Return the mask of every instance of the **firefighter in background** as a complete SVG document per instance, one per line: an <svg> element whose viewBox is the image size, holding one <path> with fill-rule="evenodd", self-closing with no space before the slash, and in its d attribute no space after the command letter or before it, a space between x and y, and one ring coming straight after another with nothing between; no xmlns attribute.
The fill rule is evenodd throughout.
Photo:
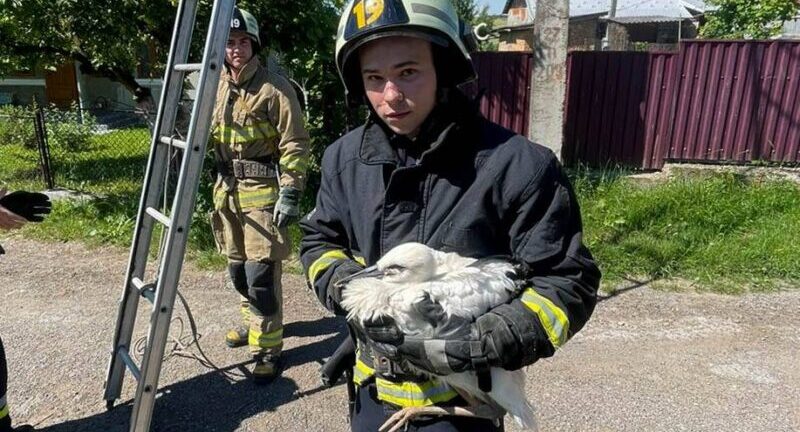
<svg viewBox="0 0 800 432"><path fill-rule="evenodd" d="M51 212L51 203L47 195L36 192L17 191L7 194L5 189L0 188L0 230L18 229L28 222L41 222L46 215ZM2 339L0 339L0 432L27 432L35 430L29 425L19 425L15 428L11 427L11 418L7 400L8 374L6 357ZM0 256L5 252L0 245Z"/></svg>
<svg viewBox="0 0 800 432"><path fill-rule="evenodd" d="M235 7L226 49L225 64L220 81L212 123L211 142L214 148L217 176L213 192L214 210L211 215L212 227L218 247L228 258L228 268L233 285L241 295L241 313L244 325L228 331L225 342L231 347L248 346L256 362L251 373L256 383L267 383L279 374L279 358L282 348L282 296L281 287L282 261L288 257L291 249L287 226L299 216L299 201L306 177L309 138L297 97L288 80L261 64L256 54L261 47L258 25L254 15Z"/></svg>
<svg viewBox="0 0 800 432"><path fill-rule="evenodd" d="M505 256L518 263L524 284L518 297L485 313L460 332L443 333L440 339L406 338L391 320L377 320L356 331L357 349L353 378L355 385L351 427L354 432L373 432L395 411L403 407L465 405L465 401L447 384L403 366L408 363L437 375L469 371L490 386L489 367L516 370L552 355L586 324L594 308L600 273L590 253L583 245L580 210L568 179L553 152L482 117L475 104L457 86L476 77L468 51L474 42L468 26L461 22L449 0L352 0L344 8L337 35L336 62L350 102L367 106L370 114L364 125L351 131L326 149L321 166L321 183L315 209L299 223L305 234L301 246L301 258L311 287L325 306L338 313L344 287L336 283L367 265L374 265L387 251L400 244L413 241L474 258ZM451 416L412 420L409 430L430 432L501 431L503 426L486 419ZM448 323L441 314L430 313L428 319L446 329Z"/></svg>

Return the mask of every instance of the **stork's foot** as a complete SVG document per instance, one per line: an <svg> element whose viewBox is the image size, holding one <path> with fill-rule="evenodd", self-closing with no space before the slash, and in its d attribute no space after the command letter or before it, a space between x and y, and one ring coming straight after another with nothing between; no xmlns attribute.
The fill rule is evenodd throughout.
<svg viewBox="0 0 800 432"><path fill-rule="evenodd" d="M506 413L502 410L488 405L482 404L481 405L458 407L441 407L437 406L409 407L403 409L394 414L379 428L379 432L398 432L409 422L419 417L426 416L461 416L494 420L501 418Z"/></svg>

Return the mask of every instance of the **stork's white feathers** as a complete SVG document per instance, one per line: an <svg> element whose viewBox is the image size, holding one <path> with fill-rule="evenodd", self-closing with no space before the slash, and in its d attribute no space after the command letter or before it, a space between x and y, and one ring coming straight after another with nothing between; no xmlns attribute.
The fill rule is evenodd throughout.
<svg viewBox="0 0 800 432"><path fill-rule="evenodd" d="M403 334L424 338L437 338L437 328L443 327L441 322L434 322L423 312L431 310L423 306L430 301L440 305L447 317L456 316L474 319L496 306L506 302L517 293L518 287L514 280L515 270L511 263L498 259L478 259L463 257L457 254L437 251L418 243L405 243L390 250L377 262L376 268L383 276L356 278L348 282L343 292L341 306L348 311L348 319L358 325L382 316L392 317ZM530 430L536 430L534 412L525 395L525 374L523 370L509 371L499 368L491 368L492 391L487 394L479 389L477 377L474 372L458 373L437 377L452 387L464 391L485 403L502 406L520 426Z"/></svg>

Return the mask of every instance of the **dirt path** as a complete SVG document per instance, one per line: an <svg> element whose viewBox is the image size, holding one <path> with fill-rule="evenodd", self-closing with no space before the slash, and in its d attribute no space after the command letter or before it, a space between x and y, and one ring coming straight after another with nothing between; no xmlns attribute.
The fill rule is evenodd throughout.
<svg viewBox="0 0 800 432"><path fill-rule="evenodd" d="M537 407L542 431L799 431L800 423L800 290L774 294L733 297L714 295L663 293L643 286L602 301L587 327L553 358L529 368L529 396ZM32 423L46 432L101 431L125 431L134 387L129 376L117 407L107 412L103 398L103 386L127 252L110 248L89 249L77 243L42 243L14 238L2 242L9 254L0 259L0 331L8 351L11 386L8 399L15 420ZM224 275L186 267L183 273L182 290L196 319L205 352L224 373L207 368L191 357L171 356L163 366L153 426L153 431L347 431L344 387L320 389L317 360L329 355L340 340L341 324L319 307L299 276L289 275L283 279L286 300L285 349L286 372L271 387L257 388L242 377L242 363L248 359L245 351L223 348L224 330L236 320L236 296L225 287ZM147 333L146 303L142 303L135 339ZM186 321L186 313L177 305L175 315ZM178 323L171 328L176 336L180 334Z"/></svg>

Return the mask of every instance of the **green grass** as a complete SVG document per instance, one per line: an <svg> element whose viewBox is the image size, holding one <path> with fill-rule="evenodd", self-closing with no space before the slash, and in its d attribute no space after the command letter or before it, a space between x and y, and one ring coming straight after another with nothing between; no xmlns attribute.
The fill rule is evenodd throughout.
<svg viewBox="0 0 800 432"><path fill-rule="evenodd" d="M787 283L800 282L800 247L795 234L800 231L800 187L787 182L752 182L732 174L722 174L702 179L675 179L661 185L642 187L625 178L613 175L599 180L584 174L579 174L575 181L582 207L586 242L601 265L607 286L612 286L626 277L645 279L681 278L716 292L738 293L748 290L770 290Z"/></svg>
<svg viewBox="0 0 800 432"><path fill-rule="evenodd" d="M44 187L44 183L40 178L38 167L38 155L36 151L26 148L21 145L11 144L4 144L0 146L0 186L10 189L40 189Z"/></svg>
<svg viewBox="0 0 800 432"><path fill-rule="evenodd" d="M150 140L148 130L143 127L118 130L105 134L91 136L86 144L76 149L50 144L51 168L57 186L82 191L101 194L128 194L140 189L149 151ZM38 167L39 159L37 150L16 144L0 144L0 178L6 187L16 189L40 189L44 187Z"/></svg>

